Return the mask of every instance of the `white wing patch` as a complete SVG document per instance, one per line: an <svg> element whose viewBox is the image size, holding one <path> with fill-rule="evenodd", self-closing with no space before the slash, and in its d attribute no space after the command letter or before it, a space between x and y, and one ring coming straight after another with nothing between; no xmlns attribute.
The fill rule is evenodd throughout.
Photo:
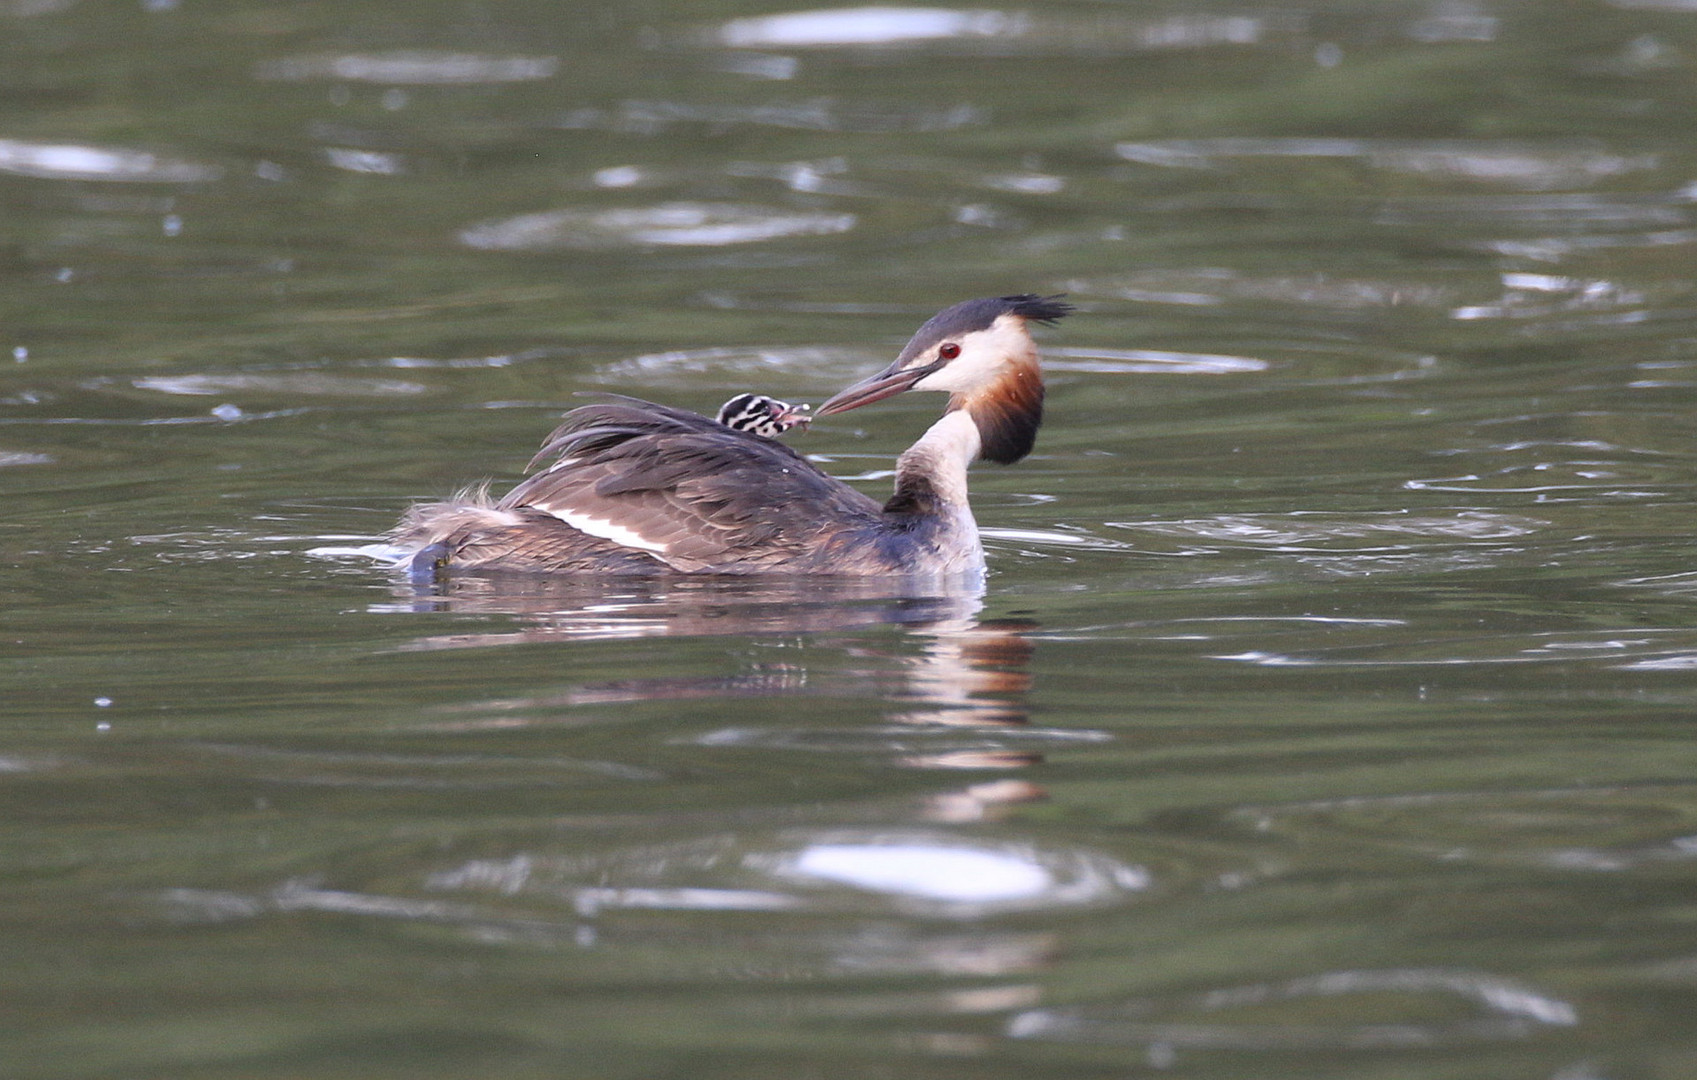
<svg viewBox="0 0 1697 1080"><path fill-rule="evenodd" d="M659 554L669 550L670 544L652 541L626 526L607 520L534 502L531 508L545 512L585 534L610 541L619 545Z"/></svg>

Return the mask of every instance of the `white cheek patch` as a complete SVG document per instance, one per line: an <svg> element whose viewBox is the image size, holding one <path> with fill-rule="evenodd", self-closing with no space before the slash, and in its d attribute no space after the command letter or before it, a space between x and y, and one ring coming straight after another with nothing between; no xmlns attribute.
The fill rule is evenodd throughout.
<svg viewBox="0 0 1697 1080"><path fill-rule="evenodd" d="M621 546L657 553L665 553L670 545L649 540L630 528L610 521L567 510L558 509L542 504L530 504L533 509L544 511L572 527L588 535L608 540Z"/></svg>
<svg viewBox="0 0 1697 1080"><path fill-rule="evenodd" d="M914 382L912 389L920 391L952 391L957 388L951 385L952 365Z"/></svg>
<svg viewBox="0 0 1697 1080"><path fill-rule="evenodd" d="M952 392L968 391L988 383L1014 360L1029 356L1032 344L1019 317L1002 315L988 328L965 335L958 340L962 350L961 355L934 373L916 382L913 389Z"/></svg>

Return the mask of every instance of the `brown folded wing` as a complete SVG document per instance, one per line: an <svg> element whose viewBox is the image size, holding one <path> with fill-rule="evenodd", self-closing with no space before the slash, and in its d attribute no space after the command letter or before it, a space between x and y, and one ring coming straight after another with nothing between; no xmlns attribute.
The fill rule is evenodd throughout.
<svg viewBox="0 0 1697 1080"><path fill-rule="evenodd" d="M830 477L781 442L729 428L699 414L624 398L574 409L550 437L538 459L558 455L556 463L518 485L497 504L496 510L521 514L533 522L542 513L601 543L571 541L587 553L614 548L643 553L678 570L756 570L784 566L829 570L819 563L833 538L847 531L877 527L882 517L879 503Z"/></svg>

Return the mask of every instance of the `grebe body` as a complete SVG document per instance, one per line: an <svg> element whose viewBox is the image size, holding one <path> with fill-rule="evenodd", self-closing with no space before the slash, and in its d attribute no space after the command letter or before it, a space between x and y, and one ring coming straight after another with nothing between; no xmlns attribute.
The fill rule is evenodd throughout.
<svg viewBox="0 0 1697 1080"><path fill-rule="evenodd" d="M553 461L496 501L476 492L411 508L395 531L395 541L411 551L410 568L417 579L447 568L579 574L749 573L949 575L983 574L983 552L967 496L966 469L978 457L1009 464L1029 453L1042 417L1043 385L1029 322L1051 323L1073 310L1055 298L1027 294L957 303L926 322L887 369L840 392L813 413L751 394L728 401L716 420L689 411L620 396L569 411L531 464ZM814 418L844 412L909 389L949 392L946 414L898 459L894 495L882 504L827 474L772 436Z"/></svg>

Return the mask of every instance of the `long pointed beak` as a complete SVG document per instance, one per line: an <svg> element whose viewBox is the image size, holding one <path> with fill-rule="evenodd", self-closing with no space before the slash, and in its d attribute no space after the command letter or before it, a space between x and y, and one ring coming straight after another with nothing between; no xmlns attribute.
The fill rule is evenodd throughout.
<svg viewBox="0 0 1697 1080"><path fill-rule="evenodd" d="M814 415L820 417L848 411L911 389L915 384L941 367L940 362L913 368L903 369L894 364L883 371L851 385L830 398L817 409Z"/></svg>

